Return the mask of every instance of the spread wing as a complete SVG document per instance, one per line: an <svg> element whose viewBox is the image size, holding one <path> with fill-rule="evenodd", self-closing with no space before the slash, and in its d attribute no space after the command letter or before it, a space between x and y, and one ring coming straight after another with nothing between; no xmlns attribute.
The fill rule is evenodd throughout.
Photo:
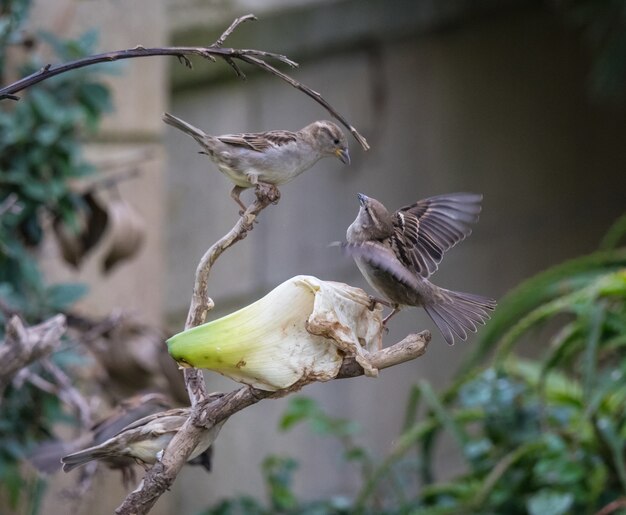
<svg viewBox="0 0 626 515"><path fill-rule="evenodd" d="M431 197L400 209L394 215L394 233L389 240L398 258L409 269L426 278L436 271L444 253L472 233L471 225L477 222L481 208L482 195L469 193L455 193Z"/></svg>
<svg viewBox="0 0 626 515"><path fill-rule="evenodd" d="M353 257L361 259L374 268L389 274L396 280L411 289L418 289L418 278L409 270L404 265L396 256L391 249L378 242L372 241L357 243L339 243L345 253Z"/></svg>
<svg viewBox="0 0 626 515"><path fill-rule="evenodd" d="M243 147L258 152L263 152L269 149L282 146L297 140L296 133L282 130L275 130L259 133L251 133L223 135L216 138L226 144Z"/></svg>

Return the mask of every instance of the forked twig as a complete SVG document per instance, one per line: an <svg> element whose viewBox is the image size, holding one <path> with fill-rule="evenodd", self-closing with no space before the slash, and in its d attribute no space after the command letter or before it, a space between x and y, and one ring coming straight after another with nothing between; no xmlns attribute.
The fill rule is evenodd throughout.
<svg viewBox="0 0 626 515"><path fill-rule="evenodd" d="M256 19L255 15L249 14L235 19L232 23L213 44L208 47L165 47L145 48L140 45L130 49L108 52L86 57L67 63L56 65L47 64L38 71L0 89L0 100L5 99L19 100L17 93L33 85L60 74L73 70L100 63L116 61L125 59L155 56L175 56L188 68L193 67L187 55L196 55L215 62L216 58L220 58L233 68L239 78L245 79L245 75L236 62L236 60L242 61L262 69L278 77L303 92L321 105L352 133L364 150L368 150L369 146L365 138L318 93L267 63L264 59L273 59L293 67L298 67L297 63L283 55L266 51L251 49L244 49L224 48L223 45L227 37L243 22Z"/></svg>

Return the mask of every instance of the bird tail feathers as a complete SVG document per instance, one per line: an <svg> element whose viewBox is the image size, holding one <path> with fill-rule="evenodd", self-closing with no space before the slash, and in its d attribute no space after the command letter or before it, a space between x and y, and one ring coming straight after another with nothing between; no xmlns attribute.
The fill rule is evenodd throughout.
<svg viewBox="0 0 626 515"><path fill-rule="evenodd" d="M496 301L479 295L442 289L445 300L441 302L425 305L424 309L439 329L448 344L453 345L455 334L462 340L467 340L468 331L476 332L479 325L484 325L490 317L489 312L494 310L496 306Z"/></svg>
<svg viewBox="0 0 626 515"><path fill-rule="evenodd" d="M48 440L37 445L33 451L28 456L29 462L40 472L47 474L52 474L58 471L61 467L61 458L75 451L80 448L80 444L77 446L75 442L65 442L57 440Z"/></svg>
<svg viewBox="0 0 626 515"><path fill-rule="evenodd" d="M102 445L93 447L64 456L61 460L63 464L63 471L68 472L93 460L108 457L109 455L106 450Z"/></svg>
<svg viewBox="0 0 626 515"><path fill-rule="evenodd" d="M207 136L203 131L175 116L168 113L164 113L162 118L165 123L178 129L187 134L191 136L202 145Z"/></svg>

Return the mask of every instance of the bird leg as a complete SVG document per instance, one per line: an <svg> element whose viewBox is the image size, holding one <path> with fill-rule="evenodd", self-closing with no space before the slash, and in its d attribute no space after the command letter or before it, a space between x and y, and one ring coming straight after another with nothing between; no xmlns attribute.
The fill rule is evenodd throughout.
<svg viewBox="0 0 626 515"><path fill-rule="evenodd" d="M394 308L393 309L390 314L385 317L382 322L383 326L385 326L390 319L397 313L401 310L400 309L398 305L396 304L392 306Z"/></svg>
<svg viewBox="0 0 626 515"><path fill-rule="evenodd" d="M244 214L244 213L247 208L240 199L240 195L242 191L247 188L245 188L237 185L236 184L231 191L230 195L231 197L242 209L239 213L240 216Z"/></svg>
<svg viewBox="0 0 626 515"><path fill-rule="evenodd" d="M397 306L394 304L390 303L390 302L380 298L375 297L371 295L368 295L368 296L370 303L368 307L369 310L372 311L376 308L376 304L380 304L390 308L394 308Z"/></svg>
<svg viewBox="0 0 626 515"><path fill-rule="evenodd" d="M273 184L262 182L257 182L256 186L257 194L258 194L266 198L273 204L277 204L281 196L280 192L277 187Z"/></svg>

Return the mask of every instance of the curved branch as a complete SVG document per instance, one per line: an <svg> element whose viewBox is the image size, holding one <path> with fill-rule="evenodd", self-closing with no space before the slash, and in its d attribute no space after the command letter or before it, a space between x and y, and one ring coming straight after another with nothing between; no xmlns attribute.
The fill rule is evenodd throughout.
<svg viewBox="0 0 626 515"><path fill-rule="evenodd" d="M245 75L234 60L240 60L262 69L278 77L304 93L321 105L334 117L349 130L365 151L370 148L365 138L340 114L318 93L267 63L264 59L274 59L293 67L298 67L297 63L280 54L252 49L244 49L224 48L223 44L226 38L242 23L249 20L256 20L255 15L249 14L236 19L213 44L208 47L167 47L145 48L140 45L131 49L107 52L83 58L67 63L56 65L48 64L36 72L0 89L0 100L5 99L20 100L15 94L33 85L60 74L73 70L100 63L135 58L155 56L175 56L188 67L193 67L187 55L197 55L203 58L215 61L220 58L233 68L238 77L245 79Z"/></svg>

